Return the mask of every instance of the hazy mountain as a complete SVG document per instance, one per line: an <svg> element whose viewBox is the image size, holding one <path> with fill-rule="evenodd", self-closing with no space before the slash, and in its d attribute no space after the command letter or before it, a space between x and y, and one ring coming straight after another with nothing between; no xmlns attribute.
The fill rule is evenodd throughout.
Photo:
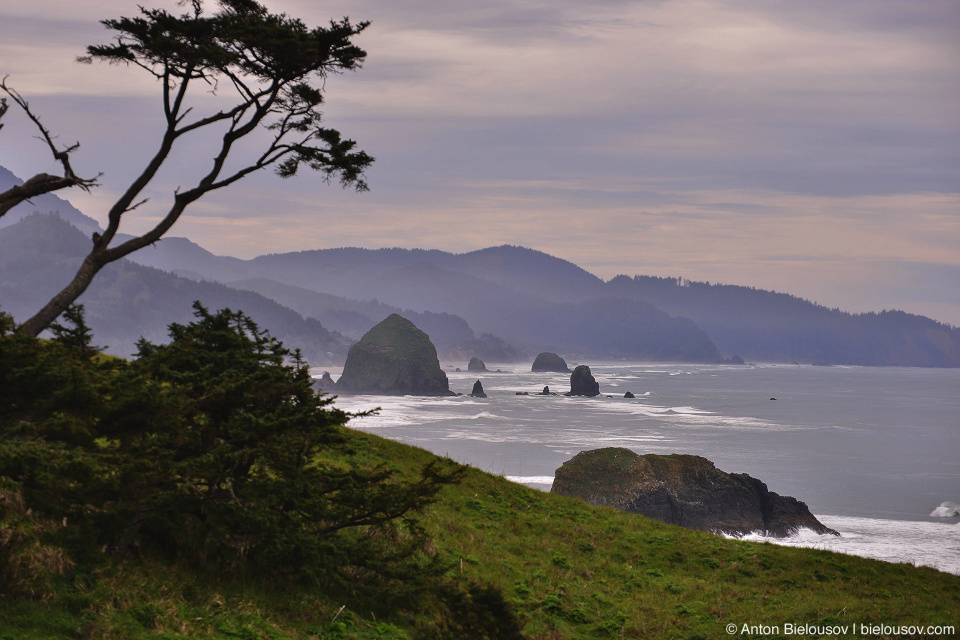
<svg viewBox="0 0 960 640"><path fill-rule="evenodd" d="M127 259L141 265L155 268L194 280L208 280L226 282L252 277L253 272L248 269L246 261L228 256L217 256L186 238L180 237L167 237L152 245L130 254ZM131 237L118 233L118 242Z"/></svg>
<svg viewBox="0 0 960 640"><path fill-rule="evenodd" d="M519 351L496 336L485 334L478 337L463 318L449 313L418 312L385 304L376 300L360 301L283 284L265 277L228 283L231 287L255 291L280 303L307 317L316 318L328 328L339 332L357 341L375 325L392 314L397 313L408 319L428 335L436 347L442 360L467 361L474 355L488 362L514 362L522 355Z"/></svg>
<svg viewBox="0 0 960 640"><path fill-rule="evenodd" d="M713 285L670 278L618 276L607 283L572 263L538 251L508 245L459 254L435 250L340 248L265 255L251 260L217 256L186 239L172 237L131 255L132 261L200 281L233 283L299 312L354 339L394 311L406 316L431 335L446 358L467 360L472 354L494 362L517 358L517 347L529 353L546 350L584 357L612 357L715 362L737 354L748 360L813 363L960 367L960 330L926 318L894 311L856 315L829 309L790 295L730 285ZM16 290L40 291L46 284L42 270L24 275ZM90 229L91 220L56 197L57 207ZM118 298L116 314L124 316ZM9 284L9 275L2 273L0 279ZM10 251L31 249L21 244ZM139 293L136 300L153 293Z"/></svg>
<svg viewBox="0 0 960 640"><path fill-rule="evenodd" d="M615 300L643 301L672 316L691 319L725 356L740 355L747 360L814 363L920 366L960 366L960 337L957 329L923 317L897 312L851 314L818 305L795 296L738 286L690 282L673 278L619 276L606 283L567 261L521 247L501 246L463 254L407 249L330 249L263 256L240 264L207 255L202 275L214 279L227 268L248 278L252 274L319 292L347 298L376 300L391 307L457 314L476 330L494 333L529 350L547 349L581 354L682 360L702 351L691 333L685 350L662 346L674 344L660 336L658 345L650 343L653 333L644 328L661 321L646 308L625 305ZM682 320L659 336L690 329ZM579 326L578 332L563 328ZM163 253L163 240L156 251Z"/></svg>
<svg viewBox="0 0 960 640"><path fill-rule="evenodd" d="M464 276L471 278L470 283L480 280L500 291L506 290L535 292L537 298L546 301L578 301L604 283L601 279L572 263L535 250L517 246L503 245L460 254L434 250L388 248L372 250L357 248L326 249L260 256L251 261L251 267L282 280L301 278L307 273L336 276L336 280L358 279L362 281L396 272L395 279L420 278L440 280L439 285L455 284L462 288Z"/></svg>
<svg viewBox="0 0 960 640"><path fill-rule="evenodd" d="M634 277L618 276L607 283L605 288L609 295L645 300L668 312L690 318L709 334L722 350L756 360L817 362L815 363L896 366L960 367L960 330L924 317L897 311L855 314L827 308L791 295L745 287L688 281L676 278Z"/></svg>
<svg viewBox="0 0 960 640"><path fill-rule="evenodd" d="M424 311L447 311L468 317L485 331L495 331L501 316L496 310L506 298L508 303L520 306L560 301L573 302L582 300L603 284L602 280L573 264L534 250L507 245L461 254L433 250L340 248L264 255L248 261L218 257L183 238L165 238L147 252L139 252L130 257L136 262L188 276L228 282L260 277L323 293L354 299L376 299L395 307Z"/></svg>
<svg viewBox="0 0 960 640"><path fill-rule="evenodd" d="M312 365L342 364L351 341L342 335L328 330L316 319L302 317L294 311L253 292L236 290L218 283L192 281L155 269L121 260L106 266L78 301L85 305L87 321L94 333L95 343L118 355L129 355L135 352L135 342L142 336L153 342L166 342L167 325L172 322L186 323L192 320L192 302L198 300L212 310L227 307L243 311L291 348L299 347ZM22 320L37 310L71 279L87 250L89 239L81 231L54 215L34 214L0 230L0 308Z"/></svg>
<svg viewBox="0 0 960 640"><path fill-rule="evenodd" d="M503 334L524 344L538 345L538 349L564 353L580 358L596 356L663 361L718 363L724 360L715 344L695 323L685 318L670 316L649 303L621 298L606 297L575 303L563 303L517 309L504 319Z"/></svg>
<svg viewBox="0 0 960 640"><path fill-rule="evenodd" d="M522 247L502 246L464 254L419 250L393 249L368 250L355 248L308 251L262 256L248 262L247 267L270 281L297 286L300 292L288 291L261 281L256 290L306 314L337 323L329 313L331 297L315 298L303 294L303 288L333 297L372 300L385 307L363 312L340 305L338 311L367 314L362 327L388 309L401 308L416 324L429 323L429 314L447 312L462 317L475 329L502 337L531 351L547 349L583 356L625 357L687 361L716 362L723 360L714 343L690 321L671 317L650 305L628 300L616 300L604 293L602 280L571 263ZM481 349L471 355L498 361ZM343 323L352 319L342 315Z"/></svg>

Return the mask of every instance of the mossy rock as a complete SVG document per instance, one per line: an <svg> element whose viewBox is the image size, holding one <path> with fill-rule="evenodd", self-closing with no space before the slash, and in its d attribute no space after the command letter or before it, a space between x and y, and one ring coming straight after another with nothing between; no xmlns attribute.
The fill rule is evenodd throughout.
<svg viewBox="0 0 960 640"><path fill-rule="evenodd" d="M340 393L399 395L452 395L446 375L440 367L436 349L428 335L418 328L410 321L397 314L392 314L368 331L349 351L342 376L336 385Z"/></svg>
<svg viewBox="0 0 960 640"><path fill-rule="evenodd" d="M678 454L664 455L639 455L625 448L603 448L580 453L556 470L552 492L582 499L595 506L609 506L685 527L739 536L756 532L777 537L790 536L803 527L821 534L839 535L818 521L803 502L768 490L764 483L746 474L727 473L716 468L710 460L699 456Z"/></svg>

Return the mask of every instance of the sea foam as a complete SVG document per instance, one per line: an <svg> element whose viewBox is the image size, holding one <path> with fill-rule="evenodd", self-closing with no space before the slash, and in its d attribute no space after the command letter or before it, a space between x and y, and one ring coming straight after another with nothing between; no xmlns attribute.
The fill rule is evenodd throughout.
<svg viewBox="0 0 960 640"><path fill-rule="evenodd" d="M951 518L960 516L960 504L949 501L944 501L935 509L930 514L931 517Z"/></svg>
<svg viewBox="0 0 960 640"><path fill-rule="evenodd" d="M505 476L505 479L517 483L527 485L552 485L554 478L553 476Z"/></svg>
<svg viewBox="0 0 960 640"><path fill-rule="evenodd" d="M892 562L908 563L917 566L929 566L944 572L960 574L960 527L944 523L894 520L840 516L818 516L823 524L840 532L841 536L819 535L808 529L802 529L796 535L786 538L773 538L756 535L744 536L745 540L769 542L781 545L821 549Z"/></svg>

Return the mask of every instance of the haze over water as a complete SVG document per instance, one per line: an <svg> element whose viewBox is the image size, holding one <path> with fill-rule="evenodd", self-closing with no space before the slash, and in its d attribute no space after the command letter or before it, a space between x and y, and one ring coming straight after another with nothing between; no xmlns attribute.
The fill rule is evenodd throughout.
<svg viewBox="0 0 960 640"><path fill-rule="evenodd" d="M467 394L479 377L488 399L367 396L341 397L336 404L347 411L382 407L381 414L353 421L352 426L427 449L471 465L548 491L555 469L581 450L612 446L626 447L640 453L681 453L705 456L726 472L745 472L765 482L771 490L805 501L815 515L844 534L842 542L801 535L794 543L935 566L960 574L960 526L955 519L932 518L927 515L943 501L960 502L960 371L908 368L822 367L780 365L732 366L608 362L590 365L602 391L598 399L535 395L547 384L554 393L569 391L569 374L531 374L529 363L499 366L505 373L452 372L454 365L445 363L451 390ZM638 398L622 398L628 390Z"/></svg>

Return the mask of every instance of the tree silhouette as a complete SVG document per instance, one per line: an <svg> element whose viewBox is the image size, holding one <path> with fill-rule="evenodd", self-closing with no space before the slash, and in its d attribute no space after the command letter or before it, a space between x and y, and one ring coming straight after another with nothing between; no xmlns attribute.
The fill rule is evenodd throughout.
<svg viewBox="0 0 960 640"><path fill-rule="evenodd" d="M374 160L338 131L321 125L322 83L329 74L358 69L367 54L350 40L366 28L368 23L351 24L347 17L326 27L307 28L302 21L280 14L272 14L255 0L218 0L219 12L206 14L202 0L192 0L190 12L176 16L164 10L141 8L139 16L102 21L117 36L111 44L91 46L79 61L136 65L160 82L165 127L156 151L143 170L109 210L106 231L92 235L93 245L71 282L19 328L21 332L34 337L46 328L82 294L102 267L158 240L175 224L188 206L210 192L227 187L253 172L272 166L280 177L294 176L303 165L320 173L326 182L335 178L345 187L367 190L363 172ZM142 194L168 158L176 143L208 134L212 130L219 134L210 169L188 188L177 188L162 219L148 232L112 246L124 217L143 203ZM187 100L198 90L212 90L232 96L229 106L204 112ZM246 156L238 143L247 139L258 149ZM265 141L253 134L267 131Z"/></svg>
<svg viewBox="0 0 960 640"><path fill-rule="evenodd" d="M41 137L51 152L54 158L62 167L63 175L57 176L46 173L39 173L26 180L23 184L12 187L0 193L0 218L17 205L34 197L57 190L76 186L87 191L92 187L97 186L97 180L100 176L90 179L81 178L75 174L70 163L70 154L80 147L79 143L61 148L57 147L51 134L38 117L30 108L29 103L14 89L7 84L7 80L5 76L0 82L0 89L4 92L19 106L38 129ZM0 98L0 121L9 109L6 98ZM4 124L0 122L0 130Z"/></svg>

